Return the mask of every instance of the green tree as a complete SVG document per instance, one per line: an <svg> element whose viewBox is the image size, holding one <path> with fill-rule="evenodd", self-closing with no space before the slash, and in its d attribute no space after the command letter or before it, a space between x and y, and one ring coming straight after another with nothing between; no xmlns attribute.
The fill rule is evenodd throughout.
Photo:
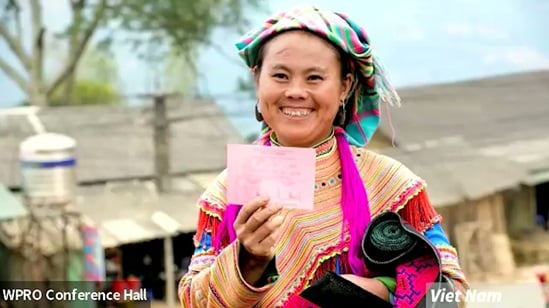
<svg viewBox="0 0 549 308"><path fill-rule="evenodd" d="M73 86L73 93L71 100L67 101L61 87L58 91L54 92L51 97L49 102L50 106L82 105L115 104L120 103L120 98L117 89L111 85L107 83L94 80L89 80L84 79L80 80L76 80Z"/></svg>
<svg viewBox="0 0 549 308"><path fill-rule="evenodd" d="M211 40L211 35L214 30L220 29L242 33L250 27L251 21L250 17L255 15L259 12L268 12L263 0L203 0L199 1L183 0L165 0L161 1L133 0L130 4L122 6L119 11L114 12L120 17L122 28L133 34L129 40L137 49L139 54L153 65L157 65L163 59L169 59L176 62L175 66L169 65L165 76L169 79L174 79L179 86L175 88L188 92L193 88L198 74L196 64L197 54L201 47L211 46L216 47L216 43ZM165 80L164 86L169 89L174 88L174 80ZM176 73L177 68L181 68L180 72Z"/></svg>
<svg viewBox="0 0 549 308"><path fill-rule="evenodd" d="M47 5L45 0L32 0L28 1L10 0L4 0L4 4L0 9L0 38L4 41L18 61L23 71L17 69L15 65L0 57L0 69L25 93L30 104L41 106L47 105L48 99L66 80L73 76L76 66L92 36L106 15L107 5L107 0L101 0L96 3L90 3L84 0L75 0L69 1L71 8L72 20L65 34L67 40L66 49L67 58L63 61L60 69L51 80L47 80L45 71L46 37L47 30L43 21L43 5ZM24 28L22 20L27 19L31 22ZM28 8L23 6L28 4ZM23 29L28 29L27 33Z"/></svg>
<svg viewBox="0 0 549 308"><path fill-rule="evenodd" d="M144 42L152 43L158 51L151 56L158 56L163 57L167 51L173 51L187 58L190 65L198 48L212 44L211 34L214 29L222 28L231 31L244 31L250 24L249 16L255 15L247 13L247 10L253 11L264 10L260 0L165 0L161 1L139 0L128 0L112 12L117 15L113 19L121 22L119 26L133 34L130 41L138 47L145 46ZM148 56L152 55L147 51Z"/></svg>
<svg viewBox="0 0 549 308"><path fill-rule="evenodd" d="M167 52L174 51L185 59L190 68L194 68L193 61L197 49L211 43L210 36L215 28L239 29L248 24L246 9L259 9L261 0L164 0L160 1L140 0L68 0L72 17L67 30L58 35L65 41L63 53L68 55L62 61L61 69L50 79L46 78L44 60L44 56L47 52L45 37L48 30L43 21L43 6L53 0L3 0L0 4L0 39L5 42L23 69L19 69L0 55L0 68L25 94L32 105L44 106L60 86L64 86L65 101L69 101L74 88L76 67L93 35L101 28L108 29L113 33L121 29L130 33L129 41L139 50L146 43L158 47L153 54L148 54L152 60L160 61ZM29 27L23 27L22 19L29 19ZM113 39L110 35L103 43L107 44ZM24 33L23 29L29 29L28 33ZM22 7L28 3L29 8Z"/></svg>
<svg viewBox="0 0 549 308"><path fill-rule="evenodd" d="M196 85L196 79L197 75L193 66L176 52L171 51L166 58L164 69L160 71L165 76L164 85L164 89L168 92L175 92L180 91L185 95L190 97L194 96L193 90Z"/></svg>
<svg viewBox="0 0 549 308"><path fill-rule="evenodd" d="M108 51L97 44L88 47L81 60L79 63L78 68L74 75L76 80L90 80L99 82L99 81L116 87L119 83L118 68L118 64L114 58L113 54Z"/></svg>
<svg viewBox="0 0 549 308"><path fill-rule="evenodd" d="M49 98L49 105L54 106L79 105L112 104L116 104L120 103L118 72L117 64L111 53L97 44L91 44L86 50L82 56L74 73L66 82L70 82L70 92L67 92L68 88L65 84L55 90ZM57 59L64 56L57 54L54 58L50 56L48 61L55 65ZM58 70L60 68L53 66L53 71ZM52 48L59 45L54 42Z"/></svg>

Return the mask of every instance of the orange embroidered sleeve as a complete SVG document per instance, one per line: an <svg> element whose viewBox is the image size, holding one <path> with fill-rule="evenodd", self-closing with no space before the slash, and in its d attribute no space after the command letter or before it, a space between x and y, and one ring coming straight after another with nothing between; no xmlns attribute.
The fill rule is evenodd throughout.
<svg viewBox="0 0 549 308"><path fill-rule="evenodd" d="M418 230L424 234L434 245L437 249L441 258L443 272L447 278L451 279L457 289L464 295L469 286L464 273L461 268L459 262L458 253L454 246L452 246L441 224L442 218L436 211L429 200L428 193L423 189L417 194L411 198L399 212L402 218L406 220Z"/></svg>
<svg viewBox="0 0 549 308"><path fill-rule="evenodd" d="M247 284L242 277L238 265L238 257L239 247L238 240L228 245L218 253L214 249L212 243L214 236L223 216L225 205L225 192L223 173L206 191L201 197L199 201L200 210L196 233L194 238L195 250L191 260L187 274L183 276L179 283L178 294L182 307L253 307L268 289L270 285L260 288L256 288Z"/></svg>

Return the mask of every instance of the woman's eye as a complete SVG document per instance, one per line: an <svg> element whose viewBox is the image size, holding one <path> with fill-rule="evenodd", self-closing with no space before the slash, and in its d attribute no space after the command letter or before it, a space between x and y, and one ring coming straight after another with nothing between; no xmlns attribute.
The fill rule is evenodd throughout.
<svg viewBox="0 0 549 308"><path fill-rule="evenodd" d="M285 79L287 78L285 74L279 73L275 73L277 74L273 74L273 77L279 79Z"/></svg>
<svg viewBox="0 0 549 308"><path fill-rule="evenodd" d="M319 75L312 75L307 79L312 80L322 80L322 77Z"/></svg>

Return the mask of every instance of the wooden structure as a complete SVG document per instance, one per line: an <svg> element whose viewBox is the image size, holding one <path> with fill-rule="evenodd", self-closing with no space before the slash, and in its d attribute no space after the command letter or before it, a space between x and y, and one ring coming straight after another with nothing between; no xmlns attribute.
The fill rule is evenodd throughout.
<svg viewBox="0 0 549 308"><path fill-rule="evenodd" d="M491 226L486 231L498 235L505 234L506 240L498 239L504 250L511 246L516 263L549 262L549 256L543 243L547 242L547 232L538 227L540 216L547 215L549 200L549 138L546 133L549 120L549 105L546 100L549 95L549 70L543 70L451 83L399 89L403 103L401 108L390 108L390 120L383 112L380 130L371 147L383 151L391 148L391 140L394 132L396 146L401 152L421 152L406 163L421 176L426 177L431 186L437 208L445 217L445 226L453 241L457 243L460 254L466 255L471 250L487 251L488 248L480 248L467 244L470 240L457 238L458 230L468 230L469 224L477 222ZM437 177L425 165L432 164L434 169L445 169L439 165L451 165L456 161L471 161L475 156L486 158L486 165L477 165L475 170L469 169L465 172L447 167L447 172ZM448 182L448 178L468 183L465 192L461 185L444 185L439 183ZM509 178L513 185L498 185L502 178ZM466 190L473 190L476 185L482 193L469 194ZM491 160L504 162L502 168L495 167ZM506 164L517 171L502 173ZM442 155L432 155L433 150L447 153ZM460 199L456 196L459 191L466 197ZM536 238L538 243L529 238Z"/></svg>
<svg viewBox="0 0 549 308"><path fill-rule="evenodd" d="M432 148L409 151L396 148L382 150L381 152L400 161L427 182L427 191L434 206L443 219L442 225L453 245L457 247L463 268L467 275L475 279L483 279L491 275L511 275L516 268L507 231L506 196L515 194L519 189L523 174L518 167L503 160L489 159L478 154L471 148L464 146L437 146Z"/></svg>

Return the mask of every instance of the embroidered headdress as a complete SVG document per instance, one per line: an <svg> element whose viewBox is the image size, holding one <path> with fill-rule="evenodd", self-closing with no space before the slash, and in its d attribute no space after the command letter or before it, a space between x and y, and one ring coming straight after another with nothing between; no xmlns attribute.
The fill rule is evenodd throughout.
<svg viewBox="0 0 549 308"><path fill-rule="evenodd" d="M344 52L352 60L350 64L355 74L355 84L352 91L347 99L346 104L351 104L352 110L352 116L344 128L348 142L357 146L365 146L372 137L379 125L380 117L380 102L386 102L391 105L400 105L400 98L389 82L380 62L373 54L369 38L364 29L343 14L334 12L309 5L301 5L278 14L266 20L262 26L247 33L236 45L240 55L248 67L253 68L257 63L260 49L267 40L282 32L290 30L305 30L316 34L330 42Z"/></svg>

